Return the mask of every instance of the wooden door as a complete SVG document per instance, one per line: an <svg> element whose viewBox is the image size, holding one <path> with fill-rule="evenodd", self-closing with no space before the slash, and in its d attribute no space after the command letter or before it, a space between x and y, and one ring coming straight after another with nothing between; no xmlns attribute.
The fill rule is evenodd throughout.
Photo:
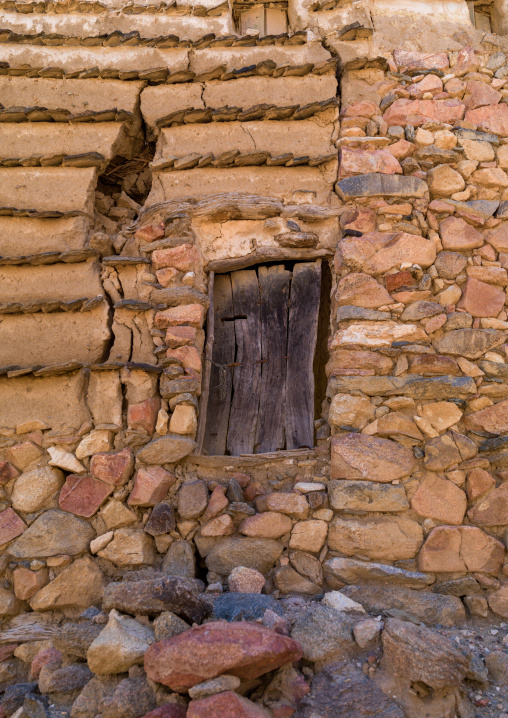
<svg viewBox="0 0 508 718"><path fill-rule="evenodd" d="M317 334L321 279L321 262L314 262L296 263L290 271L283 265L264 266L215 276L213 295L213 343L203 446L204 453L212 455L240 455L314 446L314 383L313 366Z"/></svg>

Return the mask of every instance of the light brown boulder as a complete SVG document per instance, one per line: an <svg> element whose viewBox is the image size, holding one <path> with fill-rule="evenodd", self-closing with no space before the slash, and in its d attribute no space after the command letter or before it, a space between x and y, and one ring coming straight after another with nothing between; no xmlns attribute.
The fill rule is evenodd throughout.
<svg viewBox="0 0 508 718"><path fill-rule="evenodd" d="M108 560L120 567L149 564L153 563L155 556L153 544L153 539L140 529L130 528L121 528L115 531L114 538L103 550L98 553L99 556Z"/></svg>
<svg viewBox="0 0 508 718"><path fill-rule="evenodd" d="M484 498L477 503L468 513L471 523L481 526L491 526L508 525L508 482L503 482L499 487L494 489Z"/></svg>
<svg viewBox="0 0 508 718"><path fill-rule="evenodd" d="M450 215L438 225L444 250L453 251L466 251L481 247L484 242L482 234L471 225L461 218Z"/></svg>
<svg viewBox="0 0 508 718"><path fill-rule="evenodd" d="M276 492L259 497L256 501L256 507L258 512L273 511L283 513L300 520L307 518L309 510L309 505L307 499L299 493L274 493Z"/></svg>
<svg viewBox="0 0 508 718"><path fill-rule="evenodd" d="M69 614L76 614L91 606L96 605L101 601L103 592L103 579L102 574L96 562L88 557L83 557L75 561L67 567L52 581L38 592L30 601L31 608L35 611L62 610Z"/></svg>
<svg viewBox="0 0 508 718"><path fill-rule="evenodd" d="M88 666L93 673L100 674L116 674L128 671L131 666L143 664L144 655L155 639L152 629L127 616L123 616L114 609L112 609L106 626L88 648L87 655Z"/></svg>
<svg viewBox="0 0 508 718"><path fill-rule="evenodd" d="M332 439L332 459L331 476L335 479L362 479L378 481L385 483L402 478L412 473L416 465L412 450L390 440L367 436L360 434L351 433Z"/></svg>
<svg viewBox="0 0 508 718"><path fill-rule="evenodd" d="M339 551L348 556L362 555L374 559L395 561L415 557L423 541L423 532L419 524L409 519L400 517L384 517L369 519L344 519L336 517L331 523L328 538L328 543L331 550Z"/></svg>
<svg viewBox="0 0 508 718"><path fill-rule="evenodd" d="M489 606L494 613L504 618L508 618L508 584L506 584L501 586L498 590L494 592L489 596L488 601Z"/></svg>
<svg viewBox="0 0 508 718"><path fill-rule="evenodd" d="M442 401L423 405L419 411L420 415L424 418L429 421L433 428L440 432L445 431L458 422L462 416L462 412L457 405L451 402Z"/></svg>
<svg viewBox="0 0 508 718"><path fill-rule="evenodd" d="M340 305L353 305L367 308L376 309L381 306L392 303L392 299L386 289L372 277L366 274L360 273L352 273L347 275L339 282L337 293L337 298Z"/></svg>
<svg viewBox="0 0 508 718"><path fill-rule="evenodd" d="M456 171L447 165L438 165L427 172L427 181L431 197L447 197L457 192L461 192L465 187L465 182L462 176Z"/></svg>
<svg viewBox="0 0 508 718"><path fill-rule="evenodd" d="M34 513L48 507L54 503L53 500L63 484L63 473L58 469L50 467L43 467L22 474L16 479L11 496L12 504L14 509L26 513Z"/></svg>
<svg viewBox="0 0 508 718"><path fill-rule="evenodd" d="M456 525L462 524L467 506L466 494L452 482L431 473L427 473L411 500L411 507L421 516Z"/></svg>
<svg viewBox="0 0 508 718"><path fill-rule="evenodd" d="M298 522L293 528L289 544L290 548L297 549L311 553L318 553L325 543L328 531L328 525L326 521L320 520L309 520Z"/></svg>
<svg viewBox="0 0 508 718"><path fill-rule="evenodd" d="M399 267L403 263L408 262L417 264L425 268L433 264L436 257L436 245L431 241L417 235L403 232L395 233L367 232L361 237L344 237L339 243L337 250L337 259L351 270L357 272L363 272L377 276Z"/></svg>
<svg viewBox="0 0 508 718"><path fill-rule="evenodd" d="M291 531L292 526L292 522L289 516L279 513L267 511L247 518L243 521L238 530L242 534L249 537L270 538L276 539Z"/></svg>
<svg viewBox="0 0 508 718"><path fill-rule="evenodd" d="M460 572L465 573L474 571L493 574L497 573L503 560L504 552L504 546L501 542L485 533L479 528L468 526L439 526L430 532L418 556L418 563L420 571L447 572L445 573Z"/></svg>
<svg viewBox="0 0 508 718"><path fill-rule="evenodd" d="M508 430L508 400L504 400L466 416L464 422L467 429L473 431L488 432L494 434L505 434Z"/></svg>
<svg viewBox="0 0 508 718"><path fill-rule="evenodd" d="M333 338L331 349L357 345L367 347L377 348L388 347L394 342L402 341L415 342L427 339L426 333L420 326L413 324L402 324L391 321L383 321L379 322L360 322L349 325L346 329L342 329L336 332Z"/></svg>
<svg viewBox="0 0 508 718"><path fill-rule="evenodd" d="M374 419L375 413L375 408L368 398L364 397L355 396L348 394L335 394L330 405L328 421L331 426L348 426L361 429Z"/></svg>
<svg viewBox="0 0 508 718"><path fill-rule="evenodd" d="M462 290L462 296L457 306L465 310L475 317L497 317L503 308L506 297L504 290L500 288L469 276Z"/></svg>

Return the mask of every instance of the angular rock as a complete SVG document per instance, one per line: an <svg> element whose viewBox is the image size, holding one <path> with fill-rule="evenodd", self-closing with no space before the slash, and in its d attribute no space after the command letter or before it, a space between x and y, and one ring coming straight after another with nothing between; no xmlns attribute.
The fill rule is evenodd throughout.
<svg viewBox="0 0 508 718"><path fill-rule="evenodd" d="M269 715L267 711L259 705L231 691L227 691L211 696L191 701L188 707L187 714L187 718L268 718Z"/></svg>
<svg viewBox="0 0 508 718"><path fill-rule="evenodd" d="M176 481L176 477L159 466L150 466L138 470L135 477L133 489L128 499L128 504L134 506L153 506L164 499L169 489Z"/></svg>
<svg viewBox="0 0 508 718"><path fill-rule="evenodd" d="M88 557L78 559L68 566L54 579L37 593L30 601L31 608L35 611L60 610L74 613L78 613L91 606L100 604L103 593L103 576L96 562Z"/></svg>
<svg viewBox="0 0 508 718"><path fill-rule="evenodd" d="M339 281L337 292L337 298L340 305L353 305L370 309L376 309L383 305L389 304L393 301L385 288L372 277L366 274L360 273L351 273Z"/></svg>
<svg viewBox="0 0 508 718"><path fill-rule="evenodd" d="M100 714L104 718L139 718L156 707L156 699L154 693L144 678L126 678L120 682L112 694L107 694L102 700L99 705Z"/></svg>
<svg viewBox="0 0 508 718"><path fill-rule="evenodd" d="M330 405L328 421L331 426L347 426L361 429L374 419L375 413L375 406L365 397L352 396L348 394L335 394Z"/></svg>
<svg viewBox="0 0 508 718"><path fill-rule="evenodd" d="M418 198L424 196L428 186L420 178L409 176L396 174L392 175L377 173L368 173L363 175L350 177L337 182L335 186L336 191L343 202L355 199L356 197L371 196L400 197L413 197Z"/></svg>
<svg viewBox="0 0 508 718"><path fill-rule="evenodd" d="M131 618L122 615L112 608L109 615L109 622L90 646L87 653L88 666L93 673L100 674L114 674L126 672L132 666L137 664L142 666L145 652L155 639L152 629Z"/></svg>
<svg viewBox="0 0 508 718"><path fill-rule="evenodd" d="M504 482L497 488L491 491L484 499L480 501L468 512L468 516L471 522L479 526L495 526L508 524L508 483Z"/></svg>
<svg viewBox="0 0 508 718"><path fill-rule="evenodd" d="M259 571L241 566L234 569L228 577L228 587L230 592L239 593L261 593L265 583L265 577Z"/></svg>
<svg viewBox="0 0 508 718"><path fill-rule="evenodd" d="M469 500L473 501L477 499L488 491L495 487L495 480L488 472L480 468L474 468L467 474L467 495Z"/></svg>
<svg viewBox="0 0 508 718"><path fill-rule="evenodd" d="M464 420L466 428L470 431L481 433L486 432L498 435L508 433L508 400L503 400L491 406L472 413L466 416Z"/></svg>
<svg viewBox="0 0 508 718"><path fill-rule="evenodd" d="M196 445L194 441L188 437L168 435L152 441L144 446L137 454L137 458L141 461L147 464L164 464L177 462L192 452Z"/></svg>
<svg viewBox="0 0 508 718"><path fill-rule="evenodd" d="M205 560L208 570L228 577L233 569L239 566L244 566L255 569L264 574L268 573L282 553L283 545L278 541L270 539L238 538L227 538L215 545L207 555Z"/></svg>
<svg viewBox="0 0 508 718"><path fill-rule="evenodd" d="M300 574L290 566L281 566L273 571L273 581L277 590L284 594L288 594L293 593L301 595L314 595L322 593L322 588L305 577Z"/></svg>
<svg viewBox="0 0 508 718"><path fill-rule="evenodd" d="M359 149L343 146L340 151L339 158L339 179L355 175L364 175L368 173L379 173L391 175L397 173L402 173L402 169L396 158L387 150L382 149L378 150L367 150Z"/></svg>
<svg viewBox="0 0 508 718"><path fill-rule="evenodd" d="M465 107L463 103L457 99L435 100L410 100L405 98L401 98L394 101L383 116L383 120L387 123L389 127L396 126L403 126L407 125L420 126L428 122L448 123L453 124L464 117Z"/></svg>
<svg viewBox="0 0 508 718"><path fill-rule="evenodd" d="M187 578L191 578L195 577L196 567L193 545L186 541L175 541L170 546L164 558L162 566L162 571L171 575Z"/></svg>
<svg viewBox="0 0 508 718"><path fill-rule="evenodd" d="M446 332L434 341L434 345L438 352L442 354L450 354L456 356L460 356L470 359L478 359L486 352L500 345L505 339L503 332L493 329L459 329Z"/></svg>
<svg viewBox="0 0 508 718"><path fill-rule="evenodd" d="M462 296L457 306L465 310L475 317L497 317L500 312L503 308L506 296L503 289L478 280L469 276L462 290Z"/></svg>
<svg viewBox="0 0 508 718"><path fill-rule="evenodd" d="M425 591L413 590L405 587L374 584L365 585L350 585L343 588L340 592L358 602L370 613L399 617L409 620L434 625L439 624L447 626L457 625L465 621L466 614L461 600L454 596L447 596Z"/></svg>
<svg viewBox="0 0 508 718"><path fill-rule="evenodd" d="M150 398L138 403L129 404L127 414L127 421L129 429L140 431L150 435L154 433L156 425L157 415L160 408L160 400L158 397Z"/></svg>
<svg viewBox="0 0 508 718"><path fill-rule="evenodd" d="M440 197L446 197L454 193L463 191L465 187L465 182L462 176L448 165L442 164L433 168L427 172L427 181L431 197L433 198Z"/></svg>
<svg viewBox="0 0 508 718"><path fill-rule="evenodd" d="M122 486L130 479L134 465L134 460L131 449L127 447L120 451L96 454L92 457L90 465L90 470L93 477L114 486Z"/></svg>
<svg viewBox="0 0 508 718"><path fill-rule="evenodd" d="M11 541L19 536L25 531L27 527L25 523L11 507L0 513L0 545L2 546Z"/></svg>
<svg viewBox="0 0 508 718"><path fill-rule="evenodd" d="M0 461L0 484L3 485L7 483L17 476L19 475L19 471L10 463L6 461Z"/></svg>
<svg viewBox="0 0 508 718"><path fill-rule="evenodd" d="M108 611L113 609L134 615L156 615L165 611L170 611L190 622L200 622L210 615L212 606L203 595L199 594L196 588L196 582L192 579L164 576L152 579L111 583L104 589L103 610Z"/></svg>
<svg viewBox="0 0 508 718"><path fill-rule="evenodd" d="M189 690L189 695L193 700L222 693L225 691L233 691L239 687L241 683L240 679L226 674L196 685Z"/></svg>
<svg viewBox="0 0 508 718"><path fill-rule="evenodd" d="M440 477L436 474L426 473L417 490L411 498L411 506L420 516L455 525L461 525L467 508L467 498L465 493L451 481Z"/></svg>
<svg viewBox="0 0 508 718"><path fill-rule="evenodd" d="M153 536L156 536L168 533L175 530L176 524L173 508L169 502L163 502L156 505L152 511L148 520L144 528L145 532Z"/></svg>
<svg viewBox="0 0 508 718"><path fill-rule="evenodd" d="M363 481L343 480L333 480L327 483L328 494L332 508L337 511L370 511L393 512L406 510L409 506L403 486L395 486Z"/></svg>
<svg viewBox="0 0 508 718"><path fill-rule="evenodd" d="M393 516L395 517L365 518L360 520L335 518L330 525L328 537L328 544L331 550L335 550L350 556L360 555L375 559L386 559L392 561L414 558L423 542L423 533L420 525L411 519Z"/></svg>
<svg viewBox="0 0 508 718"><path fill-rule="evenodd" d="M223 619L229 622L240 621L256 621L264 616L265 612L268 610L282 616L283 611L279 603L270 595L255 593L224 593L217 596L214 601L213 612L213 617L219 619Z"/></svg>
<svg viewBox="0 0 508 718"><path fill-rule="evenodd" d="M387 483L405 477L414 471L416 464L413 452L409 449L393 441L354 433L332 438L332 454L331 475L333 479L363 479Z"/></svg>
<svg viewBox="0 0 508 718"><path fill-rule="evenodd" d="M97 553L102 558L104 558L121 567L147 564L153 563L155 557L153 545L153 541L142 529L128 528L120 528L115 531L113 540L103 549Z"/></svg>
<svg viewBox="0 0 508 718"><path fill-rule="evenodd" d="M150 647L145 655L145 667L148 677L161 683L178 692L184 692L196 684L224 673L235 675L246 680L250 680L290 662L298 660L302 657L301 647L293 640L258 624L211 622L191 629L170 639L156 643Z"/></svg>
<svg viewBox="0 0 508 718"><path fill-rule="evenodd" d="M14 509L26 513L34 513L50 506L52 501L62 485L63 481L63 474L59 469L48 467L43 467L21 474L15 481L11 497L12 503Z"/></svg>
<svg viewBox="0 0 508 718"><path fill-rule="evenodd" d="M57 665L50 663L43 666L39 675L39 689L42 694L61 693L67 693L75 691L84 687L91 679L92 675L87 666L78 663L60 667Z"/></svg>
<svg viewBox="0 0 508 718"><path fill-rule="evenodd" d="M488 603L491 610L496 614L504 618L508 618L508 587L506 584L501 586L498 590L491 593L488 599Z"/></svg>
<svg viewBox="0 0 508 718"><path fill-rule="evenodd" d="M354 624L358 619L322 604L314 604L311 608L297 618L291 631L291 636L303 648L303 656L306 660L330 662L339 658L346 658L354 645L352 630Z"/></svg>
<svg viewBox="0 0 508 718"><path fill-rule="evenodd" d="M404 262L418 263L421 267L428 267L434 262L436 255L436 248L434 243L418 235L402 232L395 233L373 232L368 232L359 237L344 237L339 243L337 249L337 260L354 272L363 272L376 276L397 268ZM407 176L383 176L392 179L417 179ZM344 183L351 180L343 180Z"/></svg>
<svg viewBox="0 0 508 718"><path fill-rule="evenodd" d="M383 321L375 324L364 322L360 322L353 324L349 324L346 329L341 329L334 334L332 348L339 348L345 346L360 346L377 348L388 347L394 342L402 341L411 342L416 342L427 339L427 335L422 328L414 324L401 324L391 321Z"/></svg>
<svg viewBox="0 0 508 718"><path fill-rule="evenodd" d="M412 589L422 589L433 583L436 579L433 574L407 570L390 565L345 558L336 557L327 560L324 565L325 575L335 577L347 584L378 582L386 583L392 586L402 586Z"/></svg>
<svg viewBox="0 0 508 718"><path fill-rule="evenodd" d="M458 252L448 251L438 253L435 264L436 268L440 276L446 279L455 279L456 276L462 272L467 263L467 258ZM447 238L447 241L460 242L460 235L451 237L450 233ZM444 232L442 232L442 239L444 242ZM445 223L441 222L441 227ZM467 226L473 229L470 225Z"/></svg>
<svg viewBox="0 0 508 718"><path fill-rule="evenodd" d="M113 486L90 476L81 476L69 475L64 485L61 490L59 498L59 507L63 510L76 515L88 518L95 514L106 499L113 492Z"/></svg>
<svg viewBox="0 0 508 718"><path fill-rule="evenodd" d="M383 663L388 670L407 677L413 681L420 681L435 689L459 685L465 678L470 665L470 656L454 641L430 629L395 619L389 619L386 623L382 637L383 649ZM414 651L417 645L419 650Z"/></svg>
<svg viewBox="0 0 508 718"><path fill-rule="evenodd" d="M76 555L86 550L95 533L90 524L67 513L57 510L49 510L39 516L9 548L9 552L17 558L45 558L61 554Z"/></svg>
<svg viewBox="0 0 508 718"><path fill-rule="evenodd" d="M238 532L248 537L277 539L290 532L292 528L292 522L290 517L280 513L272 512L267 511L247 518L239 525Z"/></svg>
<svg viewBox="0 0 508 718"><path fill-rule="evenodd" d="M184 482L178 491L177 502L177 509L180 516L185 519L193 519L198 517L203 513L207 506L208 500L208 489L206 484L200 480Z"/></svg>
<svg viewBox="0 0 508 718"><path fill-rule="evenodd" d="M325 594L322 600L322 604L341 612L356 614L365 614L365 610L361 604L351 599L340 591L330 591Z"/></svg>
<svg viewBox="0 0 508 718"><path fill-rule="evenodd" d="M88 621L82 621L76 622L66 621L61 627L57 634L53 637L52 641L56 649L64 654L68 654L79 658L86 659L86 655L89 647L102 630L102 626ZM32 670L35 664L32 663Z"/></svg>
<svg viewBox="0 0 508 718"><path fill-rule="evenodd" d="M164 612L155 619L153 623L153 628L156 641L159 641L168 638L170 638L189 629L190 625L180 618L171 612Z"/></svg>
<svg viewBox="0 0 508 718"><path fill-rule="evenodd" d="M286 514L300 520L308 518L309 506L307 499L300 493L296 492L292 493L278 492L264 495L256 500L256 508L258 512L262 512L271 511Z"/></svg>
<svg viewBox="0 0 508 718"><path fill-rule="evenodd" d="M486 132L491 132L502 137L508 136L508 108L503 104L497 104L491 106L481 107L467 111L465 117L465 121L477 125L478 130Z"/></svg>
<svg viewBox="0 0 508 718"><path fill-rule="evenodd" d="M453 527L449 526L439 526L432 530L426 539L418 557L419 570L425 571L453 573L482 572L496 575L502 563L505 547L501 542L476 527L466 526Z"/></svg>

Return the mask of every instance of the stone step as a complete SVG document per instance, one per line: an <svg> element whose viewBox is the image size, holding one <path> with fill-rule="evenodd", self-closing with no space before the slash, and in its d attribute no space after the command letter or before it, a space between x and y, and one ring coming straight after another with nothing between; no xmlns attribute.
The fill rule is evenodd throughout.
<svg viewBox="0 0 508 718"><path fill-rule="evenodd" d="M254 152L269 152L273 157L292 152L295 157L300 156L316 157L335 153L332 137L333 125L320 126L314 120L303 120L298 122L275 121L214 123L198 125L185 125L162 129L154 159L154 164L174 156L179 157L194 151L203 155L211 153L216 157L226 152L238 149L241 153Z"/></svg>
<svg viewBox="0 0 508 718"><path fill-rule="evenodd" d="M335 76L331 74L321 76L310 74L303 77L250 77L236 80L232 83L226 82L213 82L150 86L144 89L141 95L141 111L146 122L154 129L157 120L171 113L190 108L196 109L230 107L249 108L257 104L271 104L281 107L298 105L303 106L310 102L327 100L337 95L337 82Z"/></svg>
<svg viewBox="0 0 508 718"><path fill-rule="evenodd" d="M121 123L90 123L60 124L56 131L54 123L38 122L36 123L0 123L0 161L9 158L26 158L38 155L45 157L62 155L66 156L87 153L97 153L103 157L102 167L115 155L124 155L128 147Z"/></svg>
<svg viewBox="0 0 508 718"><path fill-rule="evenodd" d="M196 196L216 193L218 188L223 192L243 192L265 196L279 197L287 201L294 201L295 197L301 196L308 197L308 201L317 203L337 205L337 198L333 191L333 176L337 168L323 171L319 168L303 166L291 168L261 166L263 167L240 167L224 169L207 168L159 173L155 174L151 192L146 202L145 206L168 200L188 196Z"/></svg>
<svg viewBox="0 0 508 718"><path fill-rule="evenodd" d="M57 167L33 168L19 168L0 168L0 207L13 207L19 209L33 209L41 211L57 210L61 212L80 211L92 214L94 203L94 193L97 176L97 171L93 168L63 168Z"/></svg>
<svg viewBox="0 0 508 718"><path fill-rule="evenodd" d="M91 218L82 216L76 217L65 217L58 219L44 219L21 217L0 216L0 257L19 257L40 254L46 252L63 252L82 249L87 241Z"/></svg>
<svg viewBox="0 0 508 718"><path fill-rule="evenodd" d="M44 266L0 266L0 302L20 302L60 300L69 301L85 297L92 298L104 293L100 278L100 266L97 260L72 264L56 264Z"/></svg>
<svg viewBox="0 0 508 718"><path fill-rule="evenodd" d="M85 363L100 362L111 335L108 325L108 305L105 300L101 305L88 312L57 312L48 314L42 313L15 315L0 315L0 366L24 367L45 366L74 360Z"/></svg>
<svg viewBox="0 0 508 718"><path fill-rule="evenodd" d="M116 80L74 79L70 82L64 79L53 79L21 77L12 77L5 75L0 75L0 93L1 101L5 108L20 106L25 107L42 107L50 109L65 109L74 114L78 114L88 111L106 111L114 108L131 113L135 112L143 84L135 81L126 83Z"/></svg>

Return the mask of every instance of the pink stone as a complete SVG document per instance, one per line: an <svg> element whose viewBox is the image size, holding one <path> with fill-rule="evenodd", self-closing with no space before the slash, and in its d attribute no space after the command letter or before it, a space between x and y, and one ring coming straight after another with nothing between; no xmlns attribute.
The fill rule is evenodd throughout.
<svg viewBox="0 0 508 718"><path fill-rule="evenodd" d="M199 262L199 254L196 248L190 244L184 244L176 247L164 249L156 250L151 255L152 264L155 269L159 269L167 267L173 267L178 270L183 272L194 271Z"/></svg>
<svg viewBox="0 0 508 718"><path fill-rule="evenodd" d="M0 513L0 546L1 546L21 535L27 527L25 523L12 508L9 508Z"/></svg>
<svg viewBox="0 0 508 718"><path fill-rule="evenodd" d="M291 531L292 527L292 522L289 516L275 512L268 511L266 512L247 517L240 525L239 532L243 535L256 538L268 538L277 539Z"/></svg>
<svg viewBox="0 0 508 718"><path fill-rule="evenodd" d="M420 81L409 86L407 89L411 97L418 99L422 98L425 93L430 92L433 96L442 92L443 88L442 80L435 75L429 74Z"/></svg>
<svg viewBox="0 0 508 718"><path fill-rule="evenodd" d="M465 110L464 104L459 99L433 100L411 100L402 98L395 101L385 112L383 118L389 127L394 126L404 126L408 124L415 126L419 126L429 122L448 123L452 124L458 120L463 118Z"/></svg>
<svg viewBox="0 0 508 718"><path fill-rule="evenodd" d="M0 664L12 656L15 650L19 644L4 644L0 649Z"/></svg>
<svg viewBox="0 0 508 718"><path fill-rule="evenodd" d="M467 495L469 500L473 501L480 497L495 486L495 480L488 472L480 468L474 468L467 474Z"/></svg>
<svg viewBox="0 0 508 718"><path fill-rule="evenodd" d="M189 304L170 308L156 313L154 321L156 327L160 329L166 329L171 326L186 325L192 326L199 329L203 324L205 316L205 308L199 304Z"/></svg>
<svg viewBox="0 0 508 718"><path fill-rule="evenodd" d="M499 104L481 107L467 111L465 117L466 122L470 122L477 126L479 130L490 132L504 137L508 136L508 108L506 104Z"/></svg>
<svg viewBox="0 0 508 718"><path fill-rule="evenodd" d="M366 274L351 272L341 279L338 285L336 297L339 301L339 305L353 305L365 308L376 309L383 305L392 303L391 297L387 290L378 282L372 277Z"/></svg>
<svg viewBox="0 0 508 718"><path fill-rule="evenodd" d="M479 60L472 47L465 47L458 53L457 60L453 68L453 72L457 78L477 70L479 66Z"/></svg>
<svg viewBox="0 0 508 718"><path fill-rule="evenodd" d="M400 49L393 50L393 58L398 70L416 70L414 69L427 70L431 69L446 70L449 68L448 53L428 53L416 51L411 51Z"/></svg>
<svg viewBox="0 0 508 718"><path fill-rule="evenodd" d="M128 504L135 506L153 506L164 499L169 489L176 481L176 477L158 466L151 466L145 468L139 469L135 477L133 489L128 499Z"/></svg>
<svg viewBox="0 0 508 718"><path fill-rule="evenodd" d="M41 650L37 653L32 661L30 671L30 680L37 680L42 669L45 665L53 664L57 667L60 667L63 659L63 654L52 646Z"/></svg>
<svg viewBox="0 0 508 718"><path fill-rule="evenodd" d="M494 489L483 498L467 513L471 523L482 526L496 526L508 524L508 483L504 481L498 488Z"/></svg>
<svg viewBox="0 0 508 718"><path fill-rule="evenodd" d="M462 219L453 216L449 216L439 224L439 229L444 249L452 251L466 251L481 247L484 241L482 234L469 224Z"/></svg>
<svg viewBox="0 0 508 718"><path fill-rule="evenodd" d="M98 453L91 457L90 470L93 477L115 486L122 486L130 479L134 465L134 457L131 449L127 447L119 451Z"/></svg>
<svg viewBox="0 0 508 718"><path fill-rule="evenodd" d="M207 522L223 511L229 504L229 502L225 495L225 486L217 486L213 491L208 502L208 505L202 517L203 522Z"/></svg>
<svg viewBox="0 0 508 718"><path fill-rule="evenodd" d="M235 527L232 518L228 514L224 514L212 519L201 527L201 535L207 537L212 537L229 536L235 533Z"/></svg>
<svg viewBox="0 0 508 718"><path fill-rule="evenodd" d="M379 114L379 107L375 103L367 101L361 101L357 102L354 102L348 106L345 110L341 111L341 117L365 117L369 118Z"/></svg>
<svg viewBox="0 0 508 718"><path fill-rule="evenodd" d="M387 150L366 150L343 147L340 152L339 179L358 174L377 173L389 174L402 173L402 168L396 158Z"/></svg>
<svg viewBox="0 0 508 718"><path fill-rule="evenodd" d="M341 215L340 222L340 226L344 229L350 229L362 232L369 232L375 230L376 226L376 214L372 209L364 208L351 208L353 209L348 209Z"/></svg>
<svg viewBox="0 0 508 718"><path fill-rule="evenodd" d="M268 718L269 714L259 705L233 692L225 692L195 700L190 702L187 713L187 718Z"/></svg>
<svg viewBox="0 0 508 718"><path fill-rule="evenodd" d="M508 251L508 223L504 222L494 229L487 231L484 236L486 241L498 252L504 252Z"/></svg>
<svg viewBox="0 0 508 718"><path fill-rule="evenodd" d="M136 230L135 235L136 238L144 242L151 242L163 238L165 233L165 226L163 222L156 225L146 225Z"/></svg>
<svg viewBox="0 0 508 718"><path fill-rule="evenodd" d="M14 570L13 575L14 593L17 598L24 601L31 598L42 588L49 582L48 569L43 569L36 571L32 571L24 567L20 566Z"/></svg>
<svg viewBox="0 0 508 718"><path fill-rule="evenodd" d="M439 526L430 532L420 552L418 559L419 570L423 571L452 573L457 572L463 573L475 571L492 574L497 574L502 563L504 554L504 545L499 541L478 528L469 526Z"/></svg>
<svg viewBox="0 0 508 718"><path fill-rule="evenodd" d="M166 267L166 268L158 270L155 272L158 282L165 288L174 282L177 278L179 274L178 270L172 267Z"/></svg>
<svg viewBox="0 0 508 718"><path fill-rule="evenodd" d="M466 494L452 482L432 473L427 473L411 500L411 508L421 516L448 523L458 525L462 523L467 507Z"/></svg>
<svg viewBox="0 0 508 718"><path fill-rule="evenodd" d="M430 318L428 322L425 325L425 330L427 334L431 334L439 329L446 323L447 319L447 315L443 313L434 317Z"/></svg>
<svg viewBox="0 0 508 718"><path fill-rule="evenodd" d="M166 345L171 348L175 348L183 346L196 344L197 331L194 327L186 326L176 326L174 327L169 327L166 332L165 341Z"/></svg>
<svg viewBox="0 0 508 718"><path fill-rule="evenodd" d="M172 349L173 348L167 349L166 356L169 358L175 358L182 362L184 369L190 369L200 374L202 369L201 357L196 348L192 346L184 346Z"/></svg>
<svg viewBox="0 0 508 718"><path fill-rule="evenodd" d="M19 475L18 470L10 463L6 461L0 461L0 484L3 485L7 483L11 480Z"/></svg>
<svg viewBox="0 0 508 718"><path fill-rule="evenodd" d="M500 100L502 95L491 87L489 84L477 81L468 81L466 87L466 92L463 98L463 101L467 110L475 109L475 108L488 105L496 105Z"/></svg>
<svg viewBox="0 0 508 718"><path fill-rule="evenodd" d="M113 491L113 486L90 476L83 476L69 475L65 483L60 492L59 501L59 505L62 510L81 516L88 518L95 514L99 508L106 499Z"/></svg>
<svg viewBox="0 0 508 718"><path fill-rule="evenodd" d="M396 142L388 146L386 150L392 154L397 160L401 160L406 158L412 155L416 149L416 145L404 139L401 139Z"/></svg>
<svg viewBox="0 0 508 718"><path fill-rule="evenodd" d="M139 403L129 405L127 413L127 421L129 429L142 431L148 434L154 434L158 412L160 408L160 400L157 396Z"/></svg>
<svg viewBox="0 0 508 718"><path fill-rule="evenodd" d="M462 296L457 306L465 310L475 317L497 317L503 308L506 296L504 290L491 284L480 281L472 277L468 277L464 286Z"/></svg>

